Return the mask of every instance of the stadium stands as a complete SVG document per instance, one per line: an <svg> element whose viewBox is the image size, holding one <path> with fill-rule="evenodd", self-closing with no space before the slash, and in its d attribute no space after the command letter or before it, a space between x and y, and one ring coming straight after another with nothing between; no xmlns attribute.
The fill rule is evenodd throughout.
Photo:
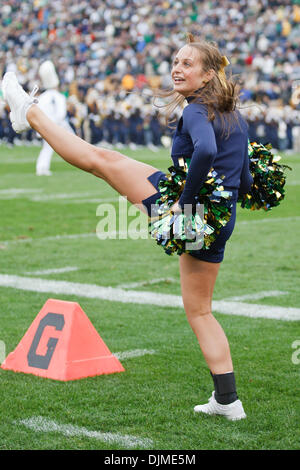
<svg viewBox="0 0 300 470"><path fill-rule="evenodd" d="M55 63L61 81L61 91L68 96L69 120L76 133L93 143L104 142L116 146L130 145L134 148L141 145L147 145L154 150L161 145L161 138L171 132L164 125L161 114L151 103L151 90L156 87L166 87L170 84L168 76L173 53L185 42L185 33L189 31L197 34L203 39L216 41L223 52L230 60L232 74L238 77L242 88L241 100L243 113L249 122L250 139L271 143L276 149L300 151L300 120L299 116L300 84L300 0L243 0L239 1L219 0L202 1L182 0L153 0L149 3L142 0L27 0L3 0L0 6L0 64L1 74L9 70L15 70L24 86L38 82L38 67L43 60L50 59ZM5 106L1 102L0 111L0 139L9 144L18 143L8 121ZM21 138L32 141L35 137L31 132Z"/></svg>

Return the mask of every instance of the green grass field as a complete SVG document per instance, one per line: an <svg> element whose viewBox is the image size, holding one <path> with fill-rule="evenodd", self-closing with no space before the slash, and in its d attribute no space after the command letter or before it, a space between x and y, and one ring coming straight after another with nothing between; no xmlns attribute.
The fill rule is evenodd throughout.
<svg viewBox="0 0 300 470"><path fill-rule="evenodd" d="M169 257L150 239L113 239L101 240L94 235L100 217L95 214L100 200L118 207L117 194L103 182L70 166L55 156L52 162L53 177L35 177L35 163L39 147L15 147L11 149L1 146L0 151L0 257L0 278L4 275L32 278L32 290L0 286L0 340L6 356L16 347L48 298L55 298L78 302L112 352L145 351L142 355L121 360L126 372L65 382L0 369L0 449L127 449L126 441L119 436L133 436L137 438L131 448L159 450L282 449L299 449L299 392L300 356L295 348L300 348L299 229L300 155L285 156L282 161L294 168L288 175L285 200L270 212L252 212L239 208L236 227L228 246L215 289L214 302L247 295L240 302L249 306L249 314L263 306L265 311L279 306L284 314L289 308L298 309L298 321L238 315L239 303L233 315L215 310L215 315L227 333L231 347L239 393L248 418L238 422L228 422L225 418L194 415L193 406L206 401L212 391L212 381L182 308L175 305L167 306L121 302L112 296L111 300L85 297L85 285L77 295L35 291L36 279L63 281L117 288L125 284L124 291L142 292L180 296L178 256ZM165 170L171 164L167 149L155 154L146 149L135 152L128 150L123 152ZM68 267L74 270L40 273L44 270L57 270Z"/></svg>

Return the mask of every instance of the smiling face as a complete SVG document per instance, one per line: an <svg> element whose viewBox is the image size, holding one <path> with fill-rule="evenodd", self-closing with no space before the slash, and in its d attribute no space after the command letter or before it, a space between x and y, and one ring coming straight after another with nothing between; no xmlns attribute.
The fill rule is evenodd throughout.
<svg viewBox="0 0 300 470"><path fill-rule="evenodd" d="M172 79L175 91L186 97L192 94L198 89L204 86L207 81L211 78L211 74L209 72L205 73L203 70L199 51L193 47L188 45L185 45L179 50L174 59L171 74Z"/></svg>

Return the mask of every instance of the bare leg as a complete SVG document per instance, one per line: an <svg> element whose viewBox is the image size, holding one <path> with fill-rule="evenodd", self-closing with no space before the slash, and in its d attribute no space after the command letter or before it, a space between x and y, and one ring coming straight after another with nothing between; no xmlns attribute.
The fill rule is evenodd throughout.
<svg viewBox="0 0 300 470"><path fill-rule="evenodd" d="M45 115L36 105L32 105L29 109L26 116L30 126L38 132L61 157L69 163L83 170L91 173L98 177L103 179L122 195L127 197L132 204L140 205L142 200L150 196L155 193L154 187L146 178L158 169L151 166L135 160L123 155L116 151L96 147L61 127L56 124Z"/></svg>
<svg viewBox="0 0 300 470"><path fill-rule="evenodd" d="M157 170L151 166L131 159L115 151L98 148L86 142L77 136L67 131L50 120L37 106L32 105L27 112L27 118L30 124L49 144L61 157L71 164L105 180L121 194L126 196L131 203L140 204L142 200L153 194L155 190L152 185L146 178ZM228 343L225 335L221 327L211 312L212 296L215 282L219 268L219 264L207 263L184 254L180 258L181 281L183 301L189 322L196 335L205 358L212 373L219 374L232 370L232 365Z"/></svg>
<svg viewBox="0 0 300 470"><path fill-rule="evenodd" d="M180 269L182 294L184 306L188 320L198 340L202 352L210 370L214 374L222 374L233 371L233 367L231 357L229 345L224 332L221 326L212 314L212 301L213 291L220 265L220 263L210 263L196 259L186 253L180 256Z"/></svg>

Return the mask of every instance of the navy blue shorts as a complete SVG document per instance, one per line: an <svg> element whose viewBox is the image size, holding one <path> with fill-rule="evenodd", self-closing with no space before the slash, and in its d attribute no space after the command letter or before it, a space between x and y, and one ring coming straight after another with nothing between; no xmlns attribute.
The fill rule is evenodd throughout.
<svg viewBox="0 0 300 470"><path fill-rule="evenodd" d="M232 191L232 204L233 202L231 217L226 226L221 229L219 234L208 250L203 249L191 251L189 254L197 259L209 262L216 263L222 262L224 257L225 246L233 231L236 219L236 203L238 195L238 189L225 188ZM142 201L143 205L146 207L149 217L151 214L151 205L154 205L157 199L160 198L161 194L158 189L159 181L167 179L166 174L161 171L158 171L147 177L156 190L154 194Z"/></svg>

